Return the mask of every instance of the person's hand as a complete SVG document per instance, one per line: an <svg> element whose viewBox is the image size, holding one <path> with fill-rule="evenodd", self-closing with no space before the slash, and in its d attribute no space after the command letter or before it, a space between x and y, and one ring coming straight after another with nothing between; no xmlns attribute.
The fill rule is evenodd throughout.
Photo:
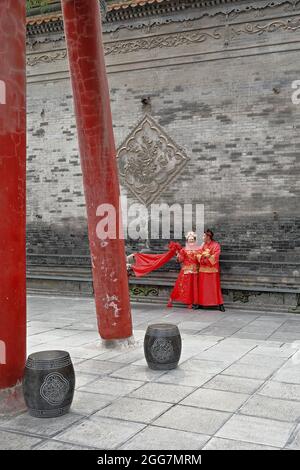
<svg viewBox="0 0 300 470"><path fill-rule="evenodd" d="M208 251L204 251L202 255L202 256L206 258L210 257L210 252Z"/></svg>

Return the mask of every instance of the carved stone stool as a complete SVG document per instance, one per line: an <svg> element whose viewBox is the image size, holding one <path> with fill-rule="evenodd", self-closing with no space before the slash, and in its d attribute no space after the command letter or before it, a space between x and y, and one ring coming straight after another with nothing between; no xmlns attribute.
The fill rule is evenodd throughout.
<svg viewBox="0 0 300 470"><path fill-rule="evenodd" d="M177 325L167 324L157 324L149 325L147 329L144 341L144 352L147 363L150 369L157 370L170 370L176 368L180 359L182 345L180 333Z"/></svg>
<svg viewBox="0 0 300 470"><path fill-rule="evenodd" d="M43 351L31 354L28 358L26 364L23 382L23 389L25 401L31 415L35 417L44 418L57 417L66 414L69 410L73 399L75 384L75 375L73 365L69 353L65 351L52 350L54 351Z"/></svg>

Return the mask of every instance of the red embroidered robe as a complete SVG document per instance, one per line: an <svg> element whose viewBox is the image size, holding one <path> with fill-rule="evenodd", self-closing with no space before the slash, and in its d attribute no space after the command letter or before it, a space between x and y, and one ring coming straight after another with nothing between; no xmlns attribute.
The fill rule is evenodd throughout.
<svg viewBox="0 0 300 470"><path fill-rule="evenodd" d="M197 253L197 257L200 267L199 267L198 300L198 304L202 306L215 306L223 304L223 300L220 281L220 271L219 258L221 250L220 244L214 240L208 243L203 243Z"/></svg>
<svg viewBox="0 0 300 470"><path fill-rule="evenodd" d="M193 304L198 304L198 271L197 250L190 250L183 248L178 255L178 261L181 262L181 269L178 277L174 287L169 298L173 301L177 301L186 304L190 306Z"/></svg>

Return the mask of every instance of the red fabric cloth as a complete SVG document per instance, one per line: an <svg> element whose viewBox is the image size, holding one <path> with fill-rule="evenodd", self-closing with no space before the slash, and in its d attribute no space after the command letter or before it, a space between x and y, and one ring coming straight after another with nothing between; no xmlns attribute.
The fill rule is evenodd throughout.
<svg viewBox="0 0 300 470"><path fill-rule="evenodd" d="M147 254L139 253L135 254L135 262L132 268L136 276L141 277L162 266L170 260L174 256L178 253L178 260L181 264L181 268L180 272L170 296L171 301L177 301L188 305L197 304L204 306L214 306L223 304L223 299L221 291L219 268L219 263L220 245L214 241L209 244L204 244L197 250L191 251L181 247L181 245L173 242L170 243L168 252L161 254ZM200 273L197 272L200 264Z"/></svg>
<svg viewBox="0 0 300 470"><path fill-rule="evenodd" d="M169 251L165 253L161 254L152 254L136 253L134 256L135 262L132 266L132 270L134 271L136 277L141 277L159 268L165 264L182 248L180 244L175 242L170 242L169 247Z"/></svg>
<svg viewBox="0 0 300 470"><path fill-rule="evenodd" d="M221 290L220 277L219 273L211 273L199 272L198 299L198 304L202 306L215 306L224 304Z"/></svg>

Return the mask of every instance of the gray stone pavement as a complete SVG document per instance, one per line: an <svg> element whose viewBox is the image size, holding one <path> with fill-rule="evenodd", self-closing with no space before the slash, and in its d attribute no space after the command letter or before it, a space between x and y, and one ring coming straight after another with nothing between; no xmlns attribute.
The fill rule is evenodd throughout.
<svg viewBox="0 0 300 470"><path fill-rule="evenodd" d="M135 344L108 349L100 340L97 331L93 299L31 296L28 300L28 353L48 349L67 349L70 353L76 370L76 391L71 413L56 419L39 419L30 417L26 411L13 417L0 417L0 449L194 449L300 449L300 316L294 315L228 310L224 313L216 311L193 311L183 308L170 309L157 305L134 304L132 308L135 332ZM154 322L168 322L178 324L182 335L183 347L180 365L177 369L169 372L152 371L147 368L143 352L143 339L147 325Z"/></svg>

